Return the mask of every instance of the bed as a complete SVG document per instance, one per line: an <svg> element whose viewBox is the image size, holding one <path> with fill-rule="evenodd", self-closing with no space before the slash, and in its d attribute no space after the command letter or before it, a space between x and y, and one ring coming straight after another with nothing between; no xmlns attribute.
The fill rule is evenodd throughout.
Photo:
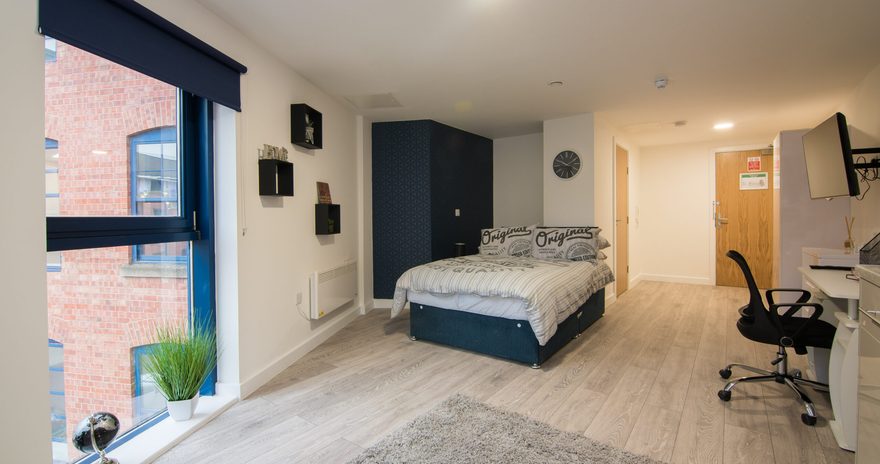
<svg viewBox="0 0 880 464"><path fill-rule="evenodd" d="M399 315L408 300L410 304L410 337L414 340L425 340L525 363L537 369L556 352L604 315L604 287L613 281L613 273L602 260L576 261L565 259L541 259L525 256L491 255L479 254L442 260L411 268L398 279L392 309L392 317Z"/></svg>

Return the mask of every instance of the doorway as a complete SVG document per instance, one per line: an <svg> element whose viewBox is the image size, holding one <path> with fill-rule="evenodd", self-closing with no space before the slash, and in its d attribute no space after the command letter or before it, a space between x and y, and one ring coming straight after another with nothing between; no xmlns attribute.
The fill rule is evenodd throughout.
<svg viewBox="0 0 880 464"><path fill-rule="evenodd" d="M748 262L759 288L770 288L772 275L772 223L773 159L771 150L750 150L742 151L719 152L715 154L715 200L713 204L713 216L716 238L716 285L723 286L745 287L745 281L740 270L733 261L726 256L727 250L735 250L741 253Z"/></svg>
<svg viewBox="0 0 880 464"><path fill-rule="evenodd" d="M615 164L616 168L615 177L616 200L615 221L616 271L616 293L618 297L628 290L628 274L629 270L628 261L628 227L629 221L628 210L628 179L629 175L628 160L628 151L618 145L615 145Z"/></svg>

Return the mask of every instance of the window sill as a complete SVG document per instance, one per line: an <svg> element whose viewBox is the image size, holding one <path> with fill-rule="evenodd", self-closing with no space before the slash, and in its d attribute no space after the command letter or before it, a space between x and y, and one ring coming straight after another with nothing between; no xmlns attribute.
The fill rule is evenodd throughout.
<svg viewBox="0 0 880 464"><path fill-rule="evenodd" d="M121 277L136 278L175 278L184 279L188 277L187 272L187 265L184 263L150 263L140 262L121 266L120 273Z"/></svg>
<svg viewBox="0 0 880 464"><path fill-rule="evenodd" d="M166 452L227 409L236 402L237 398L231 395L215 395L200 398L197 408L192 419L184 422L177 422L167 417L107 454L109 456L115 458L121 463L130 464L151 462Z"/></svg>

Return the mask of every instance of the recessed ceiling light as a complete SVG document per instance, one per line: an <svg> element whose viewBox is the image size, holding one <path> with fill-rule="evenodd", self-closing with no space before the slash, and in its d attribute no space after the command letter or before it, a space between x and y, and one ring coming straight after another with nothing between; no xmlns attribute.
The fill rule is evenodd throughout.
<svg viewBox="0 0 880 464"><path fill-rule="evenodd" d="M713 127L716 130L725 130L730 129L734 127L734 123L730 122L720 122L715 124Z"/></svg>
<svg viewBox="0 0 880 464"><path fill-rule="evenodd" d="M556 80L558 81L552 81L547 84L548 86L553 87L560 87L564 85L564 81L560 81Z"/></svg>
<svg viewBox="0 0 880 464"><path fill-rule="evenodd" d="M96 150L92 150L91 153L97 155L105 155L109 153L105 150L101 150L95 149Z"/></svg>

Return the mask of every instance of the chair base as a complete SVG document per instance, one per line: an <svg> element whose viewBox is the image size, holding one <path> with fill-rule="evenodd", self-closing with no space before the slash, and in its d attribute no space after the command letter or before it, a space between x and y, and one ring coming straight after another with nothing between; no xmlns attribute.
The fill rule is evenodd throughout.
<svg viewBox="0 0 880 464"><path fill-rule="evenodd" d="M730 378L733 368L740 368L760 375L744 377L728 382L724 388L717 393L721 401L729 401L734 387L739 383L767 382L772 381L787 385L796 395L804 407L806 412L801 415L802 422L810 426L816 425L817 419L814 404L801 388L801 386L809 386L817 390L827 391L829 385L802 378L800 370L795 369L789 370L787 366L787 354L784 346L779 346L776 359L770 363L776 367L776 371L771 371L735 363L727 365L724 369L719 371L719 375L725 379Z"/></svg>

